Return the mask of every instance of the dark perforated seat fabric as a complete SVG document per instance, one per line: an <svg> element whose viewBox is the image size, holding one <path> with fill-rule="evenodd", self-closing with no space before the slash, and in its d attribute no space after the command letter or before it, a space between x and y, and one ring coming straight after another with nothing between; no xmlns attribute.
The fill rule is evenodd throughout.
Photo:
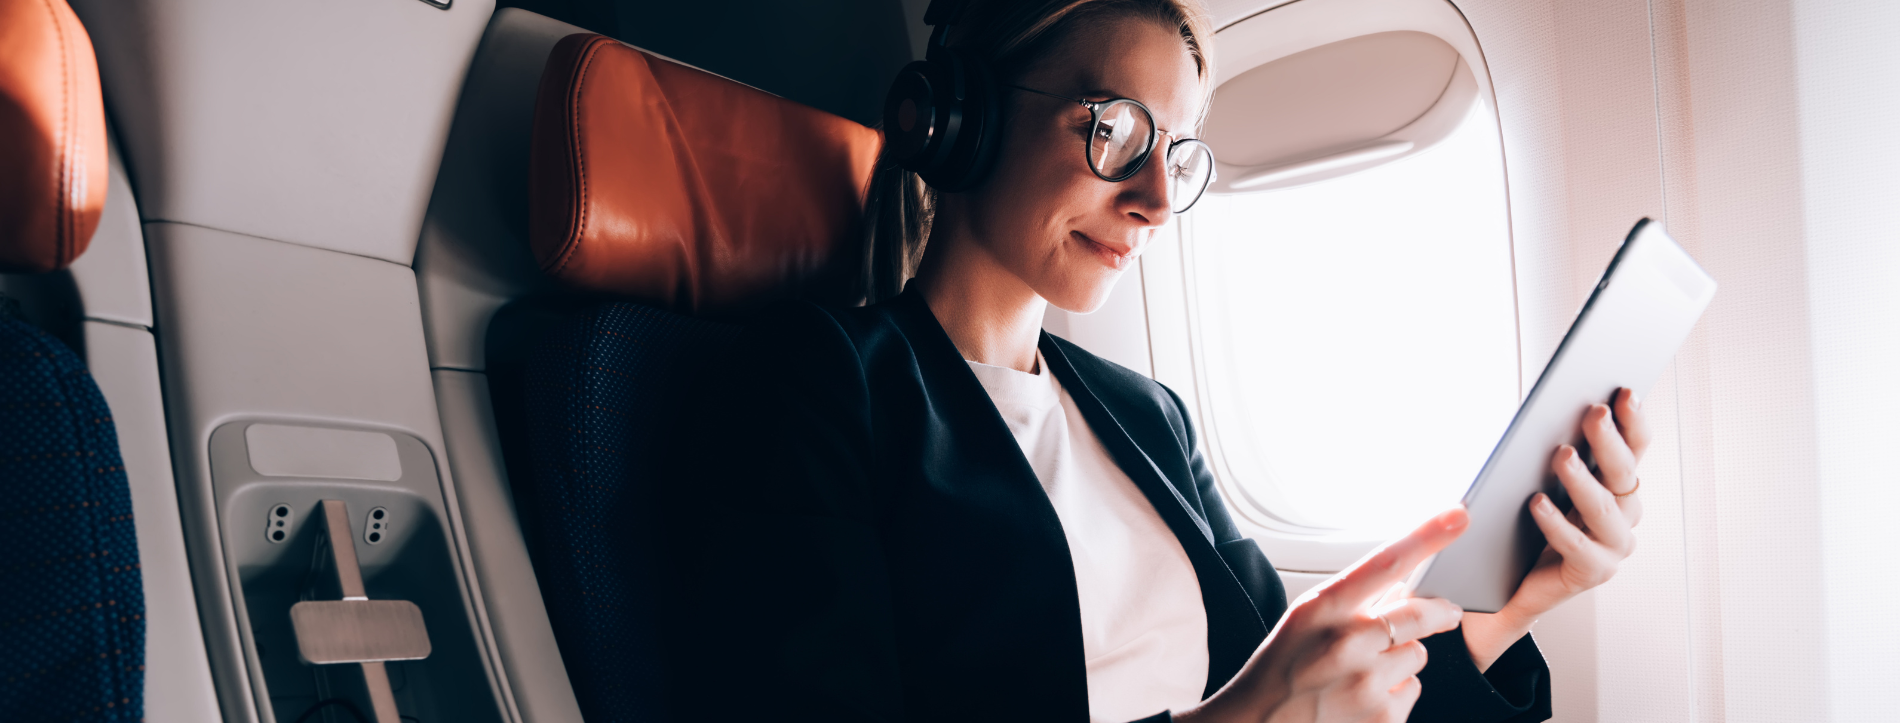
<svg viewBox="0 0 1900 723"><path fill-rule="evenodd" d="M0 721L139 721L143 718L144 607L130 494L110 411L87 369L68 347L37 328L0 313L0 552Z"/></svg>
<svg viewBox="0 0 1900 723"><path fill-rule="evenodd" d="M664 715L658 561L654 502L684 398L701 379L697 372L738 337L738 326L691 318L636 303L612 303L582 308L549 327L527 361L524 387L526 431L530 442L531 479L513 478L544 601L582 712L588 723L661 720Z"/></svg>

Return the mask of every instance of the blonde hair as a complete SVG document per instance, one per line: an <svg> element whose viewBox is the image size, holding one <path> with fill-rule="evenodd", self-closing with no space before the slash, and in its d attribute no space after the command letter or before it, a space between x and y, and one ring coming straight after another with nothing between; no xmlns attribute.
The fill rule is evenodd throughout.
<svg viewBox="0 0 1900 723"><path fill-rule="evenodd" d="M1083 21L1117 18L1147 19L1167 27L1177 27L1204 85L1210 85L1213 77L1211 46L1214 30L1211 18L1199 0L972 0L951 30L947 43L984 59L1000 84L1020 76L1077 24ZM915 273L922 259L938 196L917 174L904 169L887 156L878 160L867 199L861 282L867 304L896 296Z"/></svg>

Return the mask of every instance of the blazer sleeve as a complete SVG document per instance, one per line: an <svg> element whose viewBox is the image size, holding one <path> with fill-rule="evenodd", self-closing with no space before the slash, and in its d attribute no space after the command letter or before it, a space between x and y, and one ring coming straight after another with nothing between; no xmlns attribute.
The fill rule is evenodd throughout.
<svg viewBox="0 0 1900 723"><path fill-rule="evenodd" d="M1487 670L1480 674L1470 657L1460 628L1421 640L1428 652L1428 663L1419 675L1423 691L1408 720L1412 723L1533 723L1551 718L1549 667L1529 634L1520 639ZM1243 537L1224 504L1200 448L1195 430L1178 395L1164 386L1173 404L1170 422L1189 460L1189 469L1219 554L1240 580L1271 629L1289 605L1280 576L1252 539Z"/></svg>
<svg viewBox="0 0 1900 723"><path fill-rule="evenodd" d="M874 458L867 385L861 361L851 340L828 313L809 305L789 310L742 341L712 384L702 413L690 422L694 468L677 476L680 524L672 547L679 566L676 590L682 624L672 640L684 670L674 684L675 702L700 717L714 712L719 720L894 721L902 717L902 686L885 554L876 522L878 503L871 470Z"/></svg>
<svg viewBox="0 0 1900 723"><path fill-rule="evenodd" d="M1552 716L1549 667L1529 634L1523 636L1482 674L1476 669L1459 628L1421 640L1428 652L1428 664L1418 675L1422 684L1422 693L1407 721L1414 723L1533 723L1547 720Z"/></svg>

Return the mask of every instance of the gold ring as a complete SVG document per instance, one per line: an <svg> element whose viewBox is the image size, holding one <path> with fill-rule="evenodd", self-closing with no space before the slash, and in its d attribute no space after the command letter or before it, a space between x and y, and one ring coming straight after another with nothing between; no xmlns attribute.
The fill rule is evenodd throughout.
<svg viewBox="0 0 1900 723"><path fill-rule="evenodd" d="M1396 646L1397 643L1395 630L1393 624L1382 614L1374 616L1383 623L1388 633L1388 649Z"/></svg>
<svg viewBox="0 0 1900 723"><path fill-rule="evenodd" d="M1615 498L1620 500L1635 495L1640 490L1641 484L1640 476L1636 481L1636 485L1628 492L1620 494L1614 494L1613 492Z"/></svg>

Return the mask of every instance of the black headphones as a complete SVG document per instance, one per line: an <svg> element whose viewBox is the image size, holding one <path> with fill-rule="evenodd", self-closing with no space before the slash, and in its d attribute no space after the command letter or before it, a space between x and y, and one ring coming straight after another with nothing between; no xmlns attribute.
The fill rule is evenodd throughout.
<svg viewBox="0 0 1900 723"><path fill-rule="evenodd" d="M924 23L934 27L924 60L907 64L895 79L885 101L883 126L888 152L903 167L919 174L929 185L943 191L961 191L980 183L992 164L1000 134L997 89L989 68L979 57L947 46L948 31L961 15L968 0L933 0L925 12Z"/></svg>

